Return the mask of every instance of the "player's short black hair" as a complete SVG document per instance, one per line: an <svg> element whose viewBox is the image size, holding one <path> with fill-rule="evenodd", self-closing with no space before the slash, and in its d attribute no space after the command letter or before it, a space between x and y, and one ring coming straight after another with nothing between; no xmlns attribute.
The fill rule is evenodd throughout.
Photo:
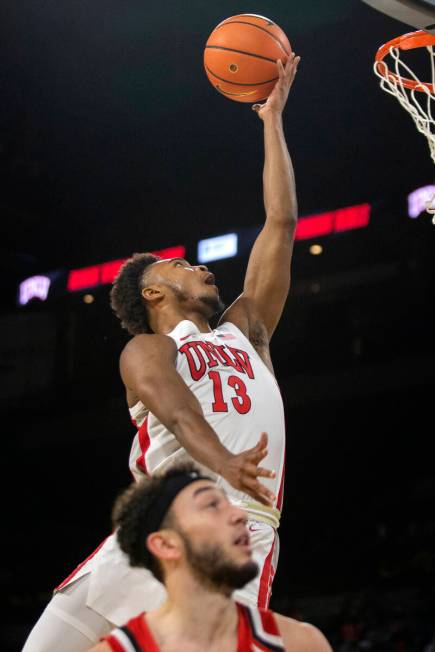
<svg viewBox="0 0 435 652"><path fill-rule="evenodd" d="M148 314L145 301L140 293L143 288L144 273L148 266L160 260L160 258L150 253L135 253L121 267L111 289L110 298L111 306L118 318L120 319L122 327L126 329L131 335L135 335L145 333L152 333L148 319Z"/></svg>
<svg viewBox="0 0 435 652"><path fill-rule="evenodd" d="M163 573L159 560L147 552L146 545L143 534L145 524L153 502L161 496L162 488L169 478L187 474L199 471L192 462L172 466L163 473L154 475L150 477L145 476L142 480L134 483L119 496L115 503L112 514L113 525L117 532L117 537L120 547L128 557L131 566L148 568L159 581L163 582ZM158 529L174 527L176 521L170 506Z"/></svg>

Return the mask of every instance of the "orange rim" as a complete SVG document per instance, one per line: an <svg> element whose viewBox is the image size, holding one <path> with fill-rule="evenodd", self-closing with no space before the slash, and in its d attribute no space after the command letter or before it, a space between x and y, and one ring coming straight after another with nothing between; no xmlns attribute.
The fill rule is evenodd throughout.
<svg viewBox="0 0 435 652"><path fill-rule="evenodd" d="M390 52L391 48L396 48L402 50L408 50L435 45L435 36L423 30L411 32L391 40L380 47L377 52L375 58L375 65L376 69L380 75L388 79L393 79L407 88L419 91L424 92L423 87L427 88L431 93L435 93L434 84L427 82L418 82L412 79L395 74L390 71L387 64L384 59Z"/></svg>

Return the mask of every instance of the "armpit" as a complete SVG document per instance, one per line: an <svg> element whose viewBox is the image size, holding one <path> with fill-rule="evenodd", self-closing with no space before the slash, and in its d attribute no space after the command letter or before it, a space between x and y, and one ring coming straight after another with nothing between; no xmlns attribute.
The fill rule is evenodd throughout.
<svg viewBox="0 0 435 652"><path fill-rule="evenodd" d="M249 339L251 343L255 349L260 348L269 347L269 342L267 330L264 324L257 320L254 324L250 323L249 326Z"/></svg>
<svg viewBox="0 0 435 652"><path fill-rule="evenodd" d="M268 331L262 322L257 322L253 325L250 324L249 331L249 339L252 345L264 363L274 375L274 371L270 355Z"/></svg>

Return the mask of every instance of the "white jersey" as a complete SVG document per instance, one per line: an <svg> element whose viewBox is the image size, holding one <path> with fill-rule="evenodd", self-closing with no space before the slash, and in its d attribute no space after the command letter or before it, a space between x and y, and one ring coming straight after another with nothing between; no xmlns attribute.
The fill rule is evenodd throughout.
<svg viewBox="0 0 435 652"><path fill-rule="evenodd" d="M283 404L279 388L275 378L248 340L234 324L226 322L209 333L201 333L193 322L183 319L169 335L177 345L176 369L201 405L205 418L217 434L222 444L232 453L237 454L255 446L262 432L268 433L268 455L262 462L262 466L276 471L275 479L260 479L277 497L274 507L281 511L285 445L285 428ZM130 410L131 418L138 430L133 443L130 456L130 468L135 478L161 470L170 464L191 458L172 433L139 401ZM232 501L246 506L249 511L256 511L248 506L253 500L249 495L235 490L223 478L219 478L206 469L208 474L216 478L219 485L225 488Z"/></svg>
<svg viewBox="0 0 435 652"><path fill-rule="evenodd" d="M200 333L194 323L184 320L170 334L178 349L176 368L201 405L206 419L216 432L224 446L235 454L255 446L262 431L269 435L268 456L261 464L276 471L276 479L261 479L277 495L276 508L281 511L285 440L283 407L280 392L275 379L247 339L236 326L228 322L208 333ZM79 565L56 590L61 593L80 578L88 575L86 606L101 615L112 624L121 625L141 611L155 609L163 603L165 596L164 588L147 569L130 567L127 556L121 551L115 534L111 534L90 557ZM237 599L255 606L267 607L273 577L278 560L279 542L276 530L279 520L275 509L264 513L264 508L247 495L236 491L230 485L207 470L228 493L231 500L245 507L248 515L253 557L260 569L259 575L234 595ZM171 463L190 458L172 433L140 402L129 410L138 428L131 451L130 467L136 479L163 469Z"/></svg>

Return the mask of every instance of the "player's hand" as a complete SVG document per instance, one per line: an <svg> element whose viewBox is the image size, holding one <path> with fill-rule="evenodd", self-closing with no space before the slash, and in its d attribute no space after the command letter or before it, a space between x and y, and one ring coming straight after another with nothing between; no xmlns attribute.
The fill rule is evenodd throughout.
<svg viewBox="0 0 435 652"><path fill-rule="evenodd" d="M225 468L220 470L220 474L235 488L240 491L248 494L256 501L271 507L276 496L258 481L258 477L275 478L275 471L268 470L259 466L260 462L267 456L267 448L268 438L266 433L262 433L256 446L239 454L232 456L226 463Z"/></svg>
<svg viewBox="0 0 435 652"><path fill-rule="evenodd" d="M267 100L264 104L253 104L252 109L257 112L258 116L263 120L266 115L272 113L281 114L286 104L290 89L295 78L300 58L292 52L287 61L284 68L281 60L277 60L279 78Z"/></svg>

